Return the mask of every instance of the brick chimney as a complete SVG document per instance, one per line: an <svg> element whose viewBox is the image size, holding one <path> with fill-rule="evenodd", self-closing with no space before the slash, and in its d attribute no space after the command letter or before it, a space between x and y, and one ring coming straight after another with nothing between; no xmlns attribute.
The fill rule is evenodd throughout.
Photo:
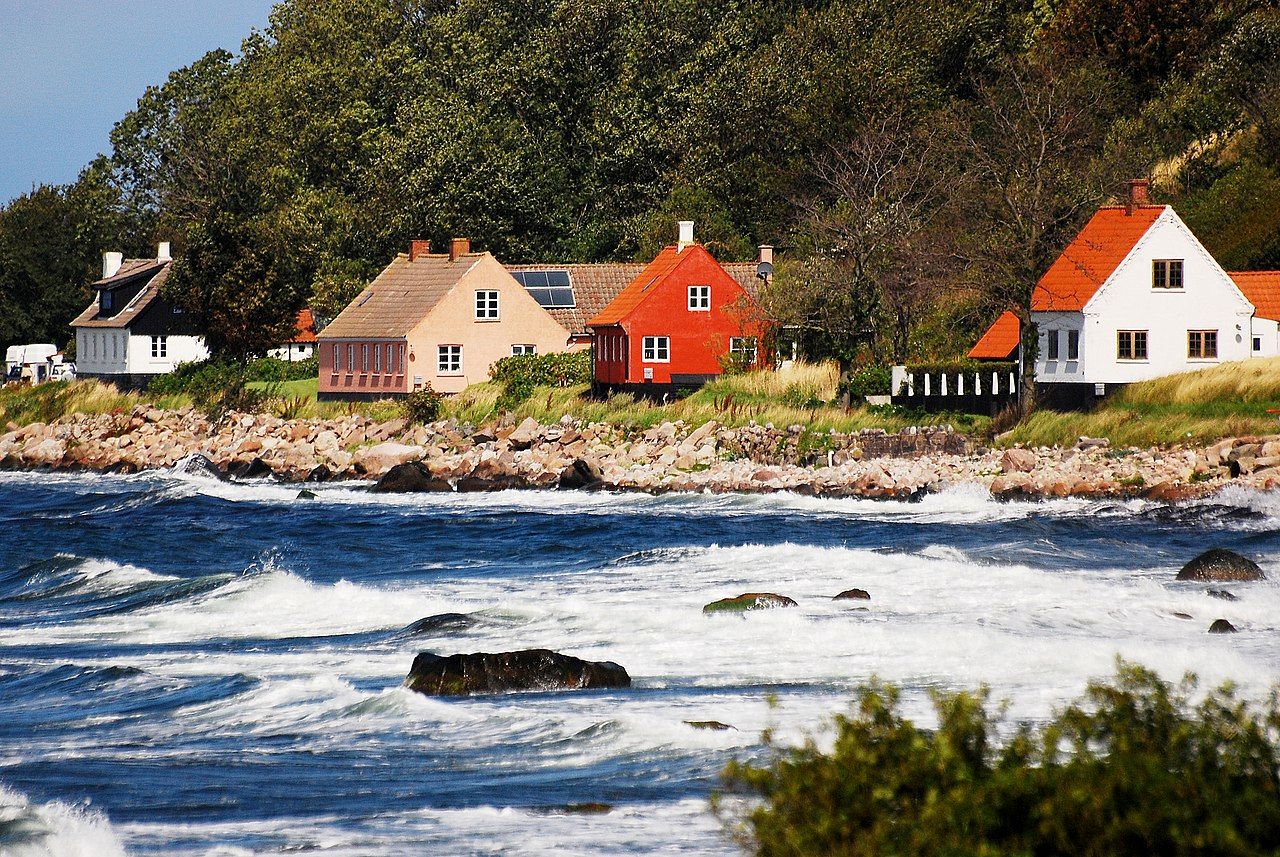
<svg viewBox="0 0 1280 857"><path fill-rule="evenodd" d="M1149 204L1150 200L1149 195L1149 179L1133 179L1128 182L1128 192L1126 206L1126 214L1131 216L1137 207Z"/></svg>
<svg viewBox="0 0 1280 857"><path fill-rule="evenodd" d="M428 240L415 239L410 241L409 256L410 263L420 256L424 256L430 254L431 250L431 242Z"/></svg>
<svg viewBox="0 0 1280 857"><path fill-rule="evenodd" d="M468 254L471 252L470 242L469 238L461 237L456 237L451 239L450 248L450 261L456 261L460 256Z"/></svg>

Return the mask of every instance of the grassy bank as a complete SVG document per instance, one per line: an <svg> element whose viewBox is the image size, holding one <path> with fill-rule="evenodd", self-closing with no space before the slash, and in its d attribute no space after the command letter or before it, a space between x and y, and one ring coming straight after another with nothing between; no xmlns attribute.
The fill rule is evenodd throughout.
<svg viewBox="0 0 1280 857"><path fill-rule="evenodd" d="M180 408L191 404L189 397L180 395L157 397L135 392L122 392L113 386L92 380L51 382L31 387L6 387L0 390L0 427L12 423L26 425L37 422L47 423L66 415L80 413L91 416L109 412L129 410L139 404L148 403L167 408Z"/></svg>
<svg viewBox="0 0 1280 857"><path fill-rule="evenodd" d="M1279 429L1275 414L1267 414L1268 408L1280 408L1280 357L1227 363L1199 371L1169 376L1131 385L1089 413L1038 411L1012 431L1008 441L1037 445L1074 444L1080 436L1108 437L1114 446L1144 446L1211 441L1222 437L1274 433Z"/></svg>

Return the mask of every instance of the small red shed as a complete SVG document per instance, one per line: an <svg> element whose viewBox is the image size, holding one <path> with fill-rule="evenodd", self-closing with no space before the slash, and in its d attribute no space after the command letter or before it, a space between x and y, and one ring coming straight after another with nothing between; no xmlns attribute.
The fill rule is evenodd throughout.
<svg viewBox="0 0 1280 857"><path fill-rule="evenodd" d="M593 335L594 357L594 387L597 392L629 391L655 395L699 386L724 372L727 364L755 368L761 363L760 343L764 330L763 315L753 296L700 245L693 241L691 221L680 222L680 243L665 248L621 293L587 324Z"/></svg>

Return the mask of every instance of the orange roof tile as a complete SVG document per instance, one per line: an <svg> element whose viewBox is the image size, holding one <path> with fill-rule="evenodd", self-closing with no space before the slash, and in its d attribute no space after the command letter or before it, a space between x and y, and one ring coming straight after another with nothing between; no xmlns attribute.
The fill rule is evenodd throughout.
<svg viewBox="0 0 1280 857"><path fill-rule="evenodd" d="M614 325L626 318L650 293L650 289L668 276L688 255L678 252L674 244L663 249L626 288L599 313L587 323L588 327ZM698 245L693 245L688 249L692 249Z"/></svg>
<svg viewBox="0 0 1280 857"><path fill-rule="evenodd" d="M1099 209L1042 277L1034 290L1031 307L1033 311L1080 311L1167 207L1165 205L1137 206L1131 215L1124 206L1108 206Z"/></svg>
<svg viewBox="0 0 1280 857"><path fill-rule="evenodd" d="M1228 272L1228 274L1255 308L1255 316L1272 320L1280 321L1280 271L1267 271Z"/></svg>
<svg viewBox="0 0 1280 857"><path fill-rule="evenodd" d="M292 344L315 342L316 338L315 321L311 310L304 308L297 313L294 337L290 340Z"/></svg>
<svg viewBox="0 0 1280 857"><path fill-rule="evenodd" d="M1020 343L1020 323L1016 315L1011 311L1004 311L983 335L967 355L971 359L987 359L1008 360Z"/></svg>

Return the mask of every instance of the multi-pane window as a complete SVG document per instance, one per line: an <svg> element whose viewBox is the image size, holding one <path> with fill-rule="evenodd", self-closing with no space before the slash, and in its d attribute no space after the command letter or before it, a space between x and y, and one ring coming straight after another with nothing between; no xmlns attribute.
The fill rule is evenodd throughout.
<svg viewBox="0 0 1280 857"><path fill-rule="evenodd" d="M355 344L348 344L347 349L347 373L355 373Z"/></svg>
<svg viewBox="0 0 1280 857"><path fill-rule="evenodd" d="M730 337L730 352L741 361L742 365L751 366L755 364L757 356L757 337Z"/></svg>
<svg viewBox="0 0 1280 857"><path fill-rule="evenodd" d="M1148 356L1148 331L1117 331L1117 359L1124 360L1146 360Z"/></svg>
<svg viewBox="0 0 1280 857"><path fill-rule="evenodd" d="M361 373L367 373L369 369L369 345L366 343L361 345Z"/></svg>
<svg viewBox="0 0 1280 857"><path fill-rule="evenodd" d="M402 343L398 347L398 373L404 373L405 369L405 359L406 345Z"/></svg>
<svg viewBox="0 0 1280 857"><path fill-rule="evenodd" d="M382 360L383 348L382 344L376 343L374 345L374 372L380 374L382 371Z"/></svg>
<svg viewBox="0 0 1280 857"><path fill-rule="evenodd" d="M439 345L438 350L438 373L457 373L462 371L462 345Z"/></svg>
<svg viewBox="0 0 1280 857"><path fill-rule="evenodd" d="M532 355L536 354L536 345L530 344L514 344L511 346L512 356L525 355Z"/></svg>
<svg viewBox="0 0 1280 857"><path fill-rule="evenodd" d="M1079 331L1072 330L1067 332L1067 359L1070 361L1079 360Z"/></svg>
<svg viewBox="0 0 1280 857"><path fill-rule="evenodd" d="M151 336L151 354L152 358L167 358L167 336Z"/></svg>
<svg viewBox="0 0 1280 857"><path fill-rule="evenodd" d="M108 311L113 309L114 297L112 292L108 290L103 290L101 293L101 310Z"/></svg>
<svg viewBox="0 0 1280 857"><path fill-rule="evenodd" d="M477 290L475 294L475 319L480 320L494 320L499 318L499 291Z"/></svg>
<svg viewBox="0 0 1280 857"><path fill-rule="evenodd" d="M1153 260L1152 265L1152 286L1156 289L1183 289L1183 260L1174 259L1172 260Z"/></svg>
<svg viewBox="0 0 1280 857"><path fill-rule="evenodd" d="M704 285L688 286L688 309L692 311L710 311L710 286Z"/></svg>
<svg viewBox="0 0 1280 857"><path fill-rule="evenodd" d="M645 336L643 340L643 362L669 362L670 357L669 344L669 336Z"/></svg>
<svg viewBox="0 0 1280 857"><path fill-rule="evenodd" d="M1188 331L1188 357L1199 359L1216 359L1218 355L1218 334L1216 330Z"/></svg>
<svg viewBox="0 0 1280 857"><path fill-rule="evenodd" d="M1060 358L1060 338L1059 331L1050 329L1047 333L1047 360L1055 361Z"/></svg>
<svg viewBox="0 0 1280 857"><path fill-rule="evenodd" d="M341 367L341 344L335 343L332 349L332 372L336 373L340 371Z"/></svg>

